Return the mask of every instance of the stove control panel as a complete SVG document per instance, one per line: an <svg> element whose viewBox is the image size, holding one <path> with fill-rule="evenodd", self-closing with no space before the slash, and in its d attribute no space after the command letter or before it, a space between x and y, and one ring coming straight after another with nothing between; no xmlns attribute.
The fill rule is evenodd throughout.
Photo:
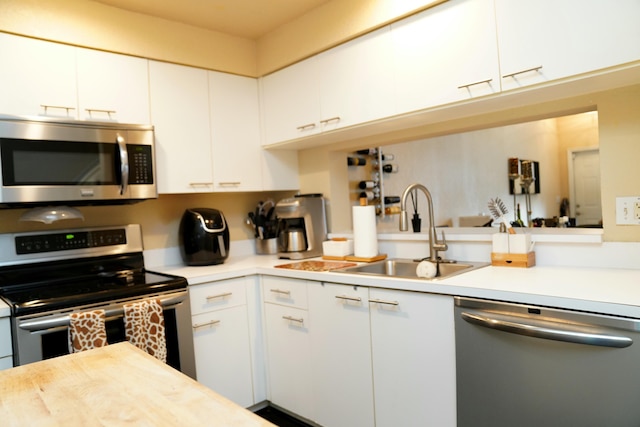
<svg viewBox="0 0 640 427"><path fill-rule="evenodd" d="M127 244L126 229L103 229L101 230L53 233L44 234L15 236L15 243L16 253L19 255L71 250L120 245Z"/></svg>

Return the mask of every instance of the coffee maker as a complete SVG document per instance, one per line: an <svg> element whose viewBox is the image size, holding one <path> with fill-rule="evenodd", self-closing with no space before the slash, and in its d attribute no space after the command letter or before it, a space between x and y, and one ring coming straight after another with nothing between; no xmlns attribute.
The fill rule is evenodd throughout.
<svg viewBox="0 0 640 427"><path fill-rule="evenodd" d="M278 227L278 254L281 259L304 259L323 255L322 242L327 239L327 227L325 201L321 194L304 194L278 201L274 210L279 222Z"/></svg>

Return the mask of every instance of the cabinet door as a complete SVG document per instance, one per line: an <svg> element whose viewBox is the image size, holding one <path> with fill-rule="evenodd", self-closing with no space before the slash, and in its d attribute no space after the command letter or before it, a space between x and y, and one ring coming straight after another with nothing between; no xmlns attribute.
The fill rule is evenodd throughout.
<svg viewBox="0 0 640 427"><path fill-rule="evenodd" d="M396 426L456 426L456 399L455 348L453 298L448 296L371 288L370 292L371 306L371 324L373 371L375 390L375 405L376 427Z"/></svg>
<svg viewBox="0 0 640 427"><path fill-rule="evenodd" d="M79 118L89 120L110 120L127 123L140 123L145 124L150 122L149 98L148 61L145 59L87 49L78 48L77 53Z"/></svg>
<svg viewBox="0 0 640 427"><path fill-rule="evenodd" d="M262 191L262 168L259 115L258 90L257 79L210 71L209 78L210 115L212 140L214 191Z"/></svg>
<svg viewBox="0 0 640 427"><path fill-rule="evenodd" d="M253 396L251 363L247 306L240 306L192 316L192 324L194 332L194 345L197 381L201 383L243 407L248 407L254 405Z"/></svg>
<svg viewBox="0 0 640 427"><path fill-rule="evenodd" d="M3 318L0 318L0 358L12 355L12 342L10 324L10 319L7 317Z"/></svg>
<svg viewBox="0 0 640 427"><path fill-rule="evenodd" d="M640 26L638 22L640 15L640 3L636 0L622 0L614 2L605 2L598 0L565 0L561 1L547 0L532 1L526 0L496 0L496 14L503 90L544 82L629 62L640 59Z"/></svg>
<svg viewBox="0 0 640 427"><path fill-rule="evenodd" d="M397 99L399 112L403 113L500 92L500 86L497 51L495 39L495 20L492 0L451 0L391 26L397 86Z"/></svg>
<svg viewBox="0 0 640 427"><path fill-rule="evenodd" d="M265 303L265 312L268 372L270 388L270 401L275 404L305 418L313 419L313 400L311 383L310 321L308 311L304 310L270 303Z"/></svg>
<svg viewBox="0 0 640 427"><path fill-rule="evenodd" d="M76 53L76 49L70 46L0 33L0 49L2 60L0 68L0 111L5 114L20 115L43 115L77 119Z"/></svg>
<svg viewBox="0 0 640 427"><path fill-rule="evenodd" d="M261 79L262 101L262 107L265 137L264 144L269 145L288 140L309 136L320 132L319 117L320 113L316 57L312 57L269 75Z"/></svg>
<svg viewBox="0 0 640 427"><path fill-rule="evenodd" d="M309 314L313 319L314 328L311 337L312 373L315 421L324 426L359 426L368 427L374 425L373 392L371 357L371 345L369 319L368 288L324 283L309 285Z"/></svg>
<svg viewBox="0 0 640 427"><path fill-rule="evenodd" d="M209 118L208 79L206 70L154 61L149 61L151 113L152 123L155 127L158 193L180 193L211 192L213 188L211 145Z"/></svg>
<svg viewBox="0 0 640 427"><path fill-rule="evenodd" d="M395 112L393 67L390 28L386 27L363 36L318 55L317 62L319 70L318 76L320 89L320 125L322 132L354 125L393 115Z"/></svg>

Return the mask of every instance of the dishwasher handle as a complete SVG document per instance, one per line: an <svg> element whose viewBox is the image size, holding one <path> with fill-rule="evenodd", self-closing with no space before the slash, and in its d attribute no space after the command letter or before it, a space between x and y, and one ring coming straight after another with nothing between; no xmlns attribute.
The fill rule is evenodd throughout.
<svg viewBox="0 0 640 427"><path fill-rule="evenodd" d="M631 346L633 342L631 338L624 336L594 333L585 332L580 330L567 327L559 328L551 328L495 318L489 316L466 312L461 312L462 319L472 324L505 332L538 338L581 344L618 348L625 348Z"/></svg>

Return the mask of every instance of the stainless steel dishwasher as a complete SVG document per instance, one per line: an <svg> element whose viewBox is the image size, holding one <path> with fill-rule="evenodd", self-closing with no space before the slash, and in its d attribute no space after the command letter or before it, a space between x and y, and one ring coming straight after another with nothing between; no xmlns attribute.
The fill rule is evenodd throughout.
<svg viewBox="0 0 640 427"><path fill-rule="evenodd" d="M458 426L490 427L591 426L640 426L640 320L525 305L497 302L457 297L455 303Z"/></svg>

